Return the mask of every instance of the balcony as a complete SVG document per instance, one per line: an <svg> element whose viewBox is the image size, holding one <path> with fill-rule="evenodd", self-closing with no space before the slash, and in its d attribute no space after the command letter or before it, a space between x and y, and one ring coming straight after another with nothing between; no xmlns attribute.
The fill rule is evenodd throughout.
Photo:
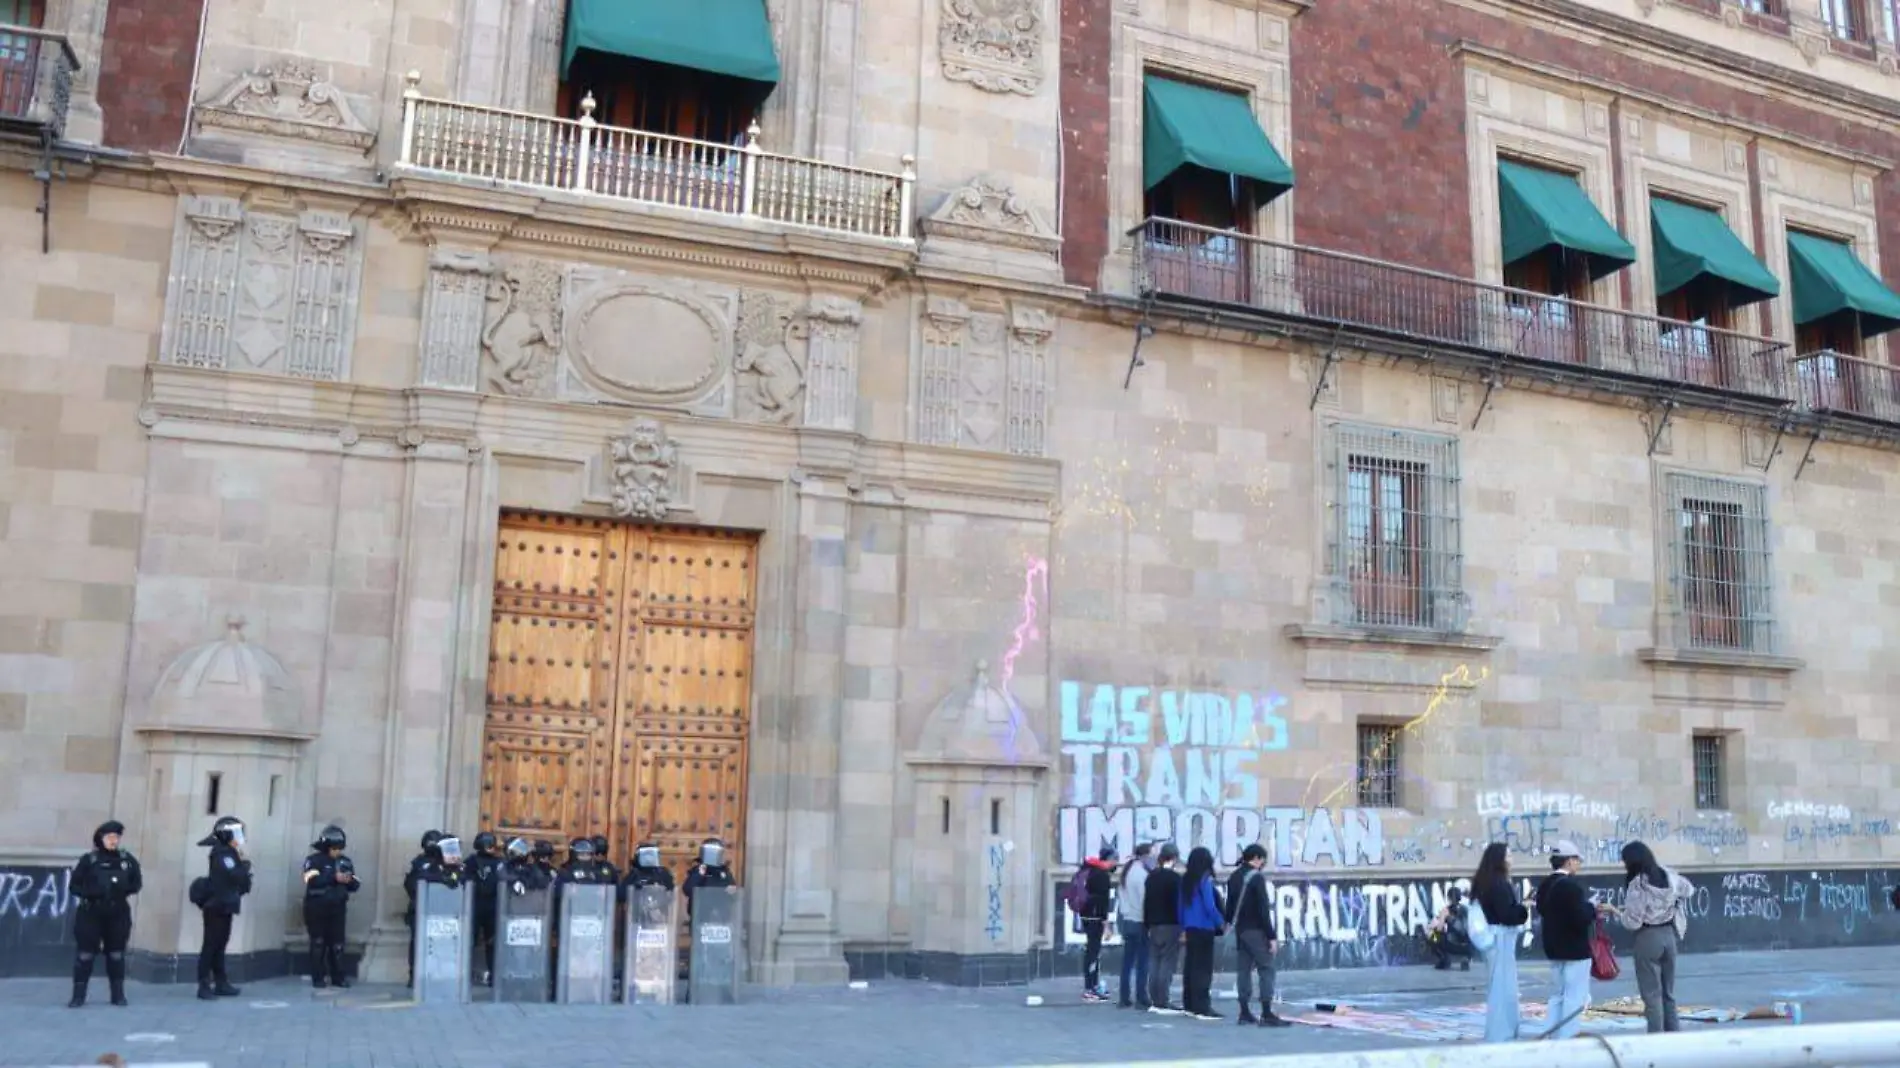
<svg viewBox="0 0 1900 1068"><path fill-rule="evenodd" d="M1786 369L1786 346L1763 338L1611 309L1346 254L1280 243L1168 219L1150 218L1132 232L1138 260L1139 284L1144 294L1256 309L1277 317L1311 321L1330 329L1343 328L1413 344L1505 358L1524 364L1577 369L1599 377L1651 382L1784 404L1792 400Z"/></svg>
<svg viewBox="0 0 1900 1068"><path fill-rule="evenodd" d="M1900 425L1900 369L1888 364L1851 357L1828 351L1821 351L1800 356L1793 361L1802 407L1816 413L1849 416L1881 423Z"/></svg>
<svg viewBox="0 0 1900 1068"><path fill-rule="evenodd" d="M583 118L568 120L422 96L417 75L408 76L398 168L408 172L531 190L567 192L623 202L662 205L720 216L754 219L821 232L904 242L911 241L915 174L910 156L902 173L890 173L791 157L763 151L755 123L741 146L727 145L599 124L592 117L592 95L583 102Z"/></svg>
<svg viewBox="0 0 1900 1068"><path fill-rule="evenodd" d="M73 79L80 67L76 56L65 36L34 28L0 23L0 132L31 134L50 144L64 135Z"/></svg>

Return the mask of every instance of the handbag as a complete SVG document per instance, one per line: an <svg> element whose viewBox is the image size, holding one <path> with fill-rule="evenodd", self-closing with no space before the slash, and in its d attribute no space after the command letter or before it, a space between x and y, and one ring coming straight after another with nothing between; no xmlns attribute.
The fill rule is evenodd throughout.
<svg viewBox="0 0 1900 1068"><path fill-rule="evenodd" d="M1604 919L1597 917L1590 941L1591 963L1591 978L1598 981L1613 981L1620 976L1620 968L1614 956L1612 943Z"/></svg>
<svg viewBox="0 0 1900 1068"><path fill-rule="evenodd" d="M1496 940L1496 934L1480 906L1474 902L1466 908L1466 932L1473 947L1479 954L1489 954Z"/></svg>

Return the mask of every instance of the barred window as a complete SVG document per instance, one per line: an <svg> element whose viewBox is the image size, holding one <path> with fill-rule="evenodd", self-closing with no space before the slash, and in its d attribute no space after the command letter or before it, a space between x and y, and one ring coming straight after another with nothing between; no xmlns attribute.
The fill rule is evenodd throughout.
<svg viewBox="0 0 1900 1068"><path fill-rule="evenodd" d="M1725 787L1723 737L1716 734L1698 734L1693 737L1693 766L1696 808L1703 811L1722 810L1728 808Z"/></svg>
<svg viewBox="0 0 1900 1068"><path fill-rule="evenodd" d="M1822 19L1831 34L1836 37L1845 40L1863 42L1869 40L1864 21L1864 14L1861 6L1862 0L1821 0L1821 11Z"/></svg>
<svg viewBox="0 0 1900 1068"><path fill-rule="evenodd" d="M1679 473L1668 476L1671 522L1670 584L1676 603L1676 641L1683 647L1759 653L1773 653L1777 639L1772 611L1770 540L1764 488L1758 484Z"/></svg>
<svg viewBox="0 0 1900 1068"><path fill-rule="evenodd" d="M1401 728L1394 725L1361 723L1358 728L1357 791L1359 807L1382 808L1400 808L1401 755Z"/></svg>
<svg viewBox="0 0 1900 1068"><path fill-rule="evenodd" d="M1327 425L1326 446L1330 572L1326 581L1330 621L1342 625L1451 631L1463 628L1456 438L1336 422Z"/></svg>

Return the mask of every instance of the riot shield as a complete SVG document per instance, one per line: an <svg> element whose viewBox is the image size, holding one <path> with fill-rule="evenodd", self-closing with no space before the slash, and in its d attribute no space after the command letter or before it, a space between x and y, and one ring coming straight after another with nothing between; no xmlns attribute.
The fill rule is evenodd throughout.
<svg viewBox="0 0 1900 1068"><path fill-rule="evenodd" d="M504 884L497 893L496 960L492 997L495 1002L542 1003L548 1001L549 985L552 892L546 889L527 890L518 896Z"/></svg>
<svg viewBox="0 0 1900 1068"><path fill-rule="evenodd" d="M415 975L414 998L424 1004L467 1003L470 992L470 970L472 890L423 881L418 887L416 908Z"/></svg>
<svg viewBox="0 0 1900 1068"><path fill-rule="evenodd" d="M734 1004L737 1000L740 970L744 958L743 929L743 894L740 887L699 887L694 894L692 904L689 976L689 999L693 1005Z"/></svg>
<svg viewBox="0 0 1900 1068"><path fill-rule="evenodd" d="M572 883L560 889L560 923L556 965L556 1001L565 1004L607 1004L612 1002L615 899L612 885Z"/></svg>
<svg viewBox="0 0 1900 1068"><path fill-rule="evenodd" d="M675 1000L677 963L677 891L664 886L655 885L629 890L624 967L623 1000L628 1004L673 1004Z"/></svg>

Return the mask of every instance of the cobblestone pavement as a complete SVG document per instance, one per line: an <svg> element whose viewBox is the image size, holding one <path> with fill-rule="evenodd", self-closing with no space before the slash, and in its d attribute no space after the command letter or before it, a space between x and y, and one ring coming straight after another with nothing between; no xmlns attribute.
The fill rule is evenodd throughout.
<svg viewBox="0 0 1900 1068"><path fill-rule="evenodd" d="M131 986L129 1009L106 1005L104 983L95 979L92 1006L76 1011L63 1007L70 984L55 980L0 981L0 1066L80 1065L114 1051L131 1063L205 1063L217 1068L349 1067L354 1068L510 1068L528 1063L574 1068L641 1063L691 1063L696 1068L1011 1068L1025 1065L1372 1049L1407 1044L1399 1038L1304 1027L1269 1032L1233 1025L1232 976L1216 979L1228 1022L1201 1022L1081 1004L1073 981L981 990L896 981L874 982L862 991L840 987L748 991L746 1004L729 1007L414 1006L402 989L370 987L321 994L291 980L252 984L242 997L204 1005L190 986ZM1900 964L1889 949L1695 955L1683 959L1678 998L1684 1002L1746 1009L1778 1000L1800 1000L1808 1023L1890 1018L1900 998ZM1288 973L1281 985L1287 1011L1307 1009L1320 1000L1387 1012L1481 1001L1483 969L1465 973L1416 968ZM1527 1002L1543 996L1543 966L1526 963L1521 986ZM1635 994L1628 967L1622 980L1596 986L1599 1000ZM1029 993L1045 998L1040 1008L1025 1005ZM1719 1026L1788 1026L1778 1022Z"/></svg>

